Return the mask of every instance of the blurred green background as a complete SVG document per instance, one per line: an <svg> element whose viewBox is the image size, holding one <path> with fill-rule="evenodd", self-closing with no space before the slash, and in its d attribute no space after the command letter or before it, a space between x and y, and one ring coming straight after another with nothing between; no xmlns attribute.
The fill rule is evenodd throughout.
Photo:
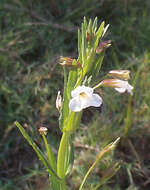
<svg viewBox="0 0 150 190"><path fill-rule="evenodd" d="M39 146L43 146L41 139L38 133L38 129L41 125L47 127L49 131L48 136L49 142L53 145L55 154L58 147L61 134L58 127L58 119L59 115L55 107L55 102L57 91L63 89L63 73L62 69L58 64L58 59L60 55L73 57L77 57L77 30L81 25L84 15L88 19L98 17L99 24L103 21L110 24L105 40L112 39L112 45L106 52L106 53L99 79L111 69L127 69L131 70L131 79L130 83L134 86L134 95L132 98L125 94L121 95L111 89L104 89L102 93L104 103L101 113L94 108L85 110L81 126L77 133L75 140L76 154L75 166L73 170L72 175L68 182L70 189L78 189L80 183L85 173L93 161L97 152L104 146L119 136L123 138L114 154L106 158L98 167L89 179L89 183L86 184L85 189L90 189L89 185L95 185L106 169L110 167L116 161L121 162L121 168L117 174L107 184L103 185L102 190L150 190L150 12L150 0L102 0L39 0L35 1L31 0L1 0L0 3L0 190L44 190L48 189L48 176L44 172L44 168L32 150L14 125L15 120L19 121L25 128Z"/></svg>

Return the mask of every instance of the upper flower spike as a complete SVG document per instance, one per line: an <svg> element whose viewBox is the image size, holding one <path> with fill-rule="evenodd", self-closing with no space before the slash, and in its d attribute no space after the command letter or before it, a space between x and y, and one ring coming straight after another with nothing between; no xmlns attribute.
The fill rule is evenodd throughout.
<svg viewBox="0 0 150 190"><path fill-rule="evenodd" d="M93 93L93 88L87 87L83 85L81 86L79 86L72 91L71 94L72 98L69 103L69 107L71 111L77 112L81 111L81 110L91 106L97 107L101 106L102 102L102 98L97 94Z"/></svg>

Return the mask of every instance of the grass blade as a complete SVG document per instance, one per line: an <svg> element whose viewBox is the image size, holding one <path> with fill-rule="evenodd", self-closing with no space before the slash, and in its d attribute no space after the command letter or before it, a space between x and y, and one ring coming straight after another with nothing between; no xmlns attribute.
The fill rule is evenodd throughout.
<svg viewBox="0 0 150 190"><path fill-rule="evenodd" d="M108 145L101 151L100 152L98 155L96 160L93 164L89 169L84 178L79 188L79 190L82 190L83 188L83 186L87 179L89 175L93 170L99 161L107 154L111 151L114 150L114 149L116 145L120 139L121 138L117 138L116 141L113 142Z"/></svg>

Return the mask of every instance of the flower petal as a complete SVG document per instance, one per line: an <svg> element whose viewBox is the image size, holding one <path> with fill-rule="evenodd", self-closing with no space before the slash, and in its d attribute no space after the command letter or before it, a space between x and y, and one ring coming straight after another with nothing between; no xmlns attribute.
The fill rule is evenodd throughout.
<svg viewBox="0 0 150 190"><path fill-rule="evenodd" d="M90 96L86 95L86 98L82 98L82 100L80 97L81 103L81 105L82 109L86 108L90 106L91 106L91 102L90 104L91 100Z"/></svg>
<svg viewBox="0 0 150 190"><path fill-rule="evenodd" d="M76 97L77 96L81 93L83 92L90 95L91 94L93 93L93 89L89 87L87 87L83 85L81 86L79 86L73 90L72 89L71 95L72 97Z"/></svg>
<svg viewBox="0 0 150 190"><path fill-rule="evenodd" d="M126 88L116 88L114 89L120 93L124 93L126 90Z"/></svg>
<svg viewBox="0 0 150 190"><path fill-rule="evenodd" d="M69 109L75 112L77 112L81 111L81 110L91 106L98 107L102 104L102 98L97 94L93 94L93 89L89 87L83 86L79 86L71 92L71 94L73 98L70 100L69 105Z"/></svg>
<svg viewBox="0 0 150 190"><path fill-rule="evenodd" d="M101 106L102 102L102 98L97 94L93 94L90 100L90 106L99 107Z"/></svg>
<svg viewBox="0 0 150 190"><path fill-rule="evenodd" d="M79 96L72 98L69 103L69 109L75 112L78 112L82 110L83 109L81 103L80 98L79 100Z"/></svg>

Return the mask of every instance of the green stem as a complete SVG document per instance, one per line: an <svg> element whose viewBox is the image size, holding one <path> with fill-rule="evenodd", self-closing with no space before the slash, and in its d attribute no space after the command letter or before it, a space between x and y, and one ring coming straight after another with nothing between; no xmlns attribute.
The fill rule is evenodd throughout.
<svg viewBox="0 0 150 190"><path fill-rule="evenodd" d="M83 73L83 69L82 67L80 75L76 83L74 88L75 88L80 85L84 76Z"/></svg>
<svg viewBox="0 0 150 190"><path fill-rule="evenodd" d="M61 183L60 186L60 190L67 190L66 182L65 178Z"/></svg>
<svg viewBox="0 0 150 190"><path fill-rule="evenodd" d="M101 83L97 84L97 85L93 87L93 90L95 90L95 89L100 87L101 85Z"/></svg>
<svg viewBox="0 0 150 190"><path fill-rule="evenodd" d="M127 113L125 123L124 132L123 137L125 138L128 133L129 129L130 131L131 125L132 111L131 106L132 100L132 96L130 95L128 102Z"/></svg>
<svg viewBox="0 0 150 190"><path fill-rule="evenodd" d="M80 186L79 190L82 190L84 184L87 178L91 172L95 167L97 163L98 162L94 162L94 164L90 167L88 171L84 177L84 178Z"/></svg>
<svg viewBox="0 0 150 190"><path fill-rule="evenodd" d="M48 155L48 160L50 165L55 172L56 172L57 169L56 164L55 158L53 153L51 149L51 147L48 143L46 138L44 134L43 133L42 137L44 141L46 150Z"/></svg>
<svg viewBox="0 0 150 190"><path fill-rule="evenodd" d="M67 73L65 65L63 68L64 68L64 93L67 87Z"/></svg>
<svg viewBox="0 0 150 190"><path fill-rule="evenodd" d="M50 181L51 183L50 190L67 190L66 179L65 178L61 180L59 180L52 176L50 176Z"/></svg>
<svg viewBox="0 0 150 190"><path fill-rule="evenodd" d="M70 147L69 143L70 133L68 132L64 132L61 139L59 148L58 152L57 165L57 173L60 178L63 179L65 178L65 175L68 168L69 162L69 155L70 157L69 150L69 145Z"/></svg>

